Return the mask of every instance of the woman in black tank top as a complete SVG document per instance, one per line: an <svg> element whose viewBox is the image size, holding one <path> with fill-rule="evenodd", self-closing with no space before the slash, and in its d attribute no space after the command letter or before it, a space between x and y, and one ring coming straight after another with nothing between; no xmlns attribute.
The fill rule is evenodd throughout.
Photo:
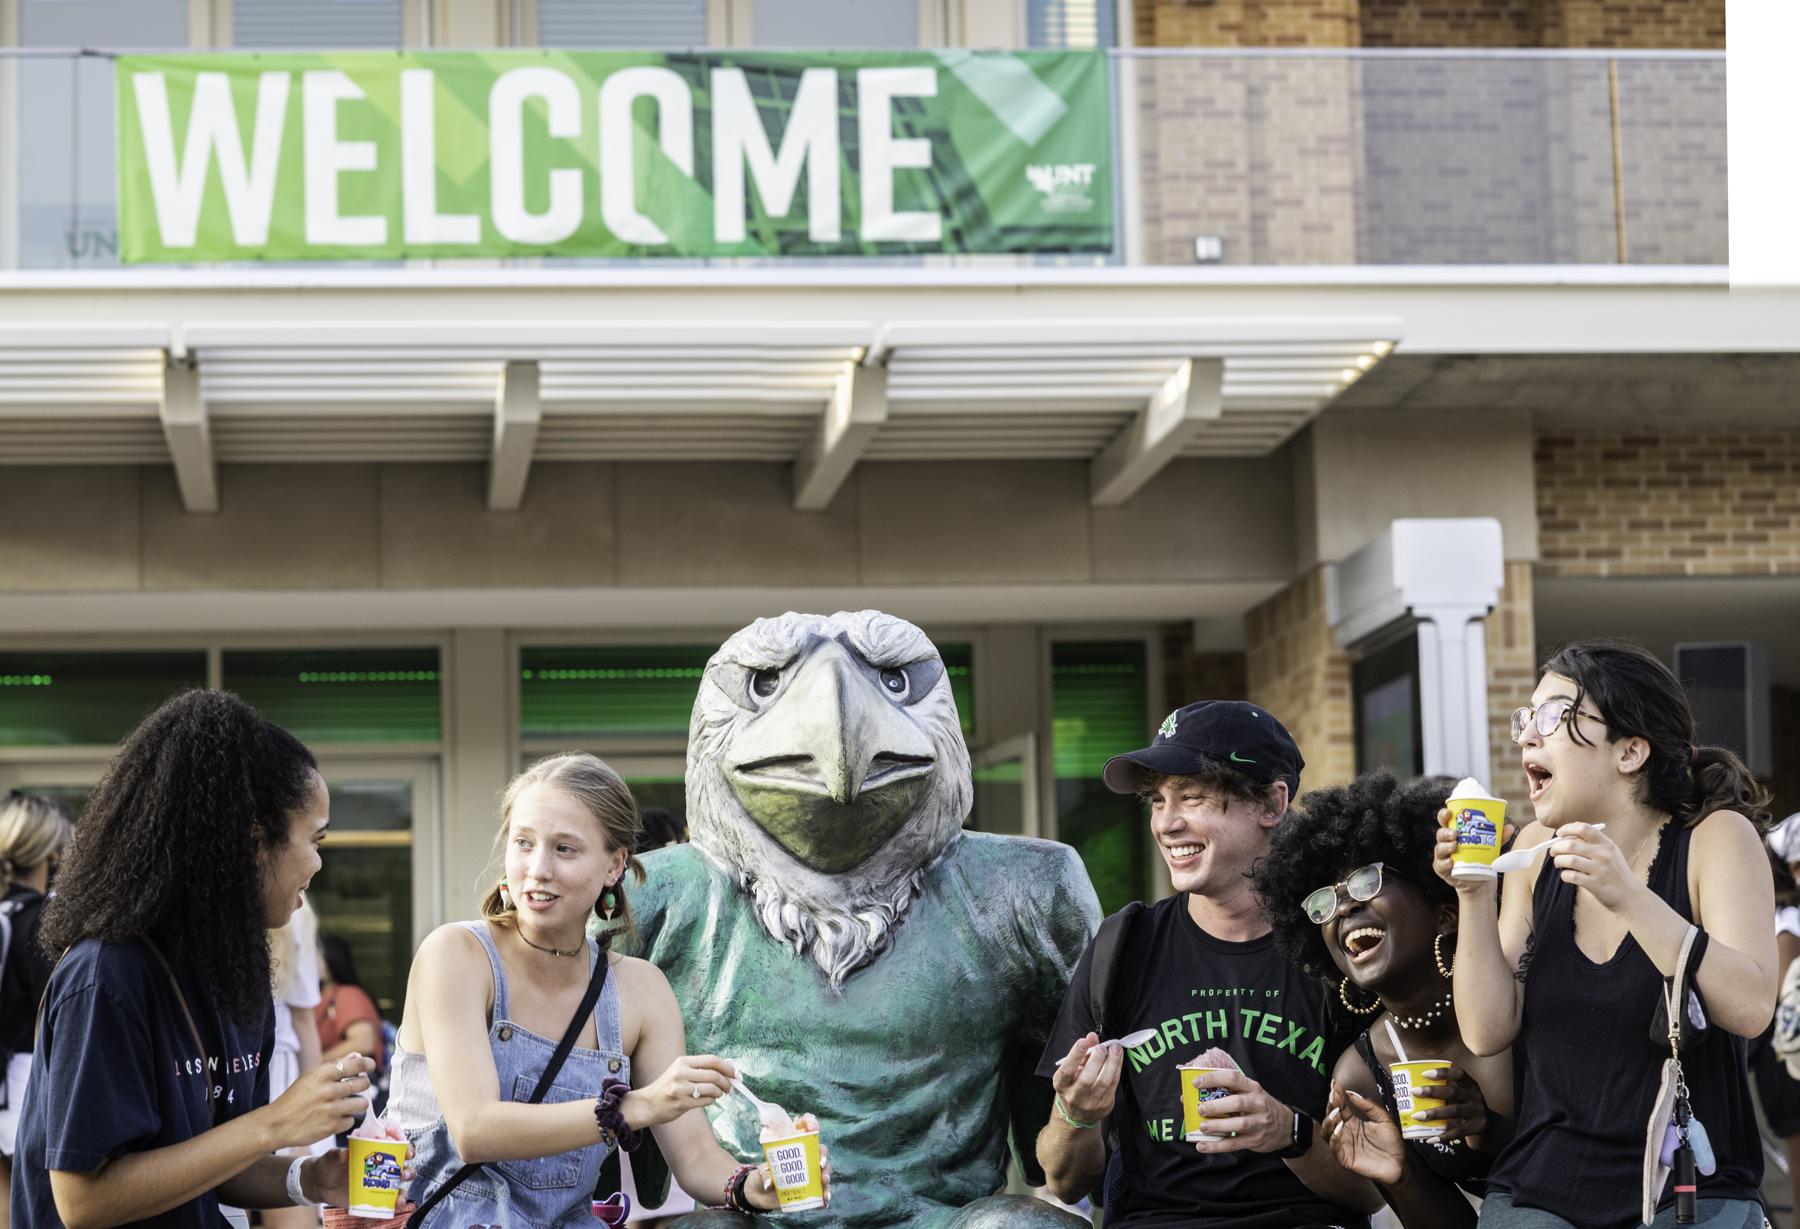
<svg viewBox="0 0 1800 1229"><path fill-rule="evenodd" d="M1461 942L1454 978L1457 1018L1464 1038L1481 1054L1513 1045L1517 1131L1493 1169L1480 1223L1490 1229L1629 1229L1640 1224L1642 1149L1666 1047L1650 1040L1651 1018L1690 926L1699 926L1707 942L1694 979L1712 1025L1701 1043L1681 1056L1694 1111L1709 1133L1718 1169L1699 1179L1699 1224L1744 1229L1762 1225L1760 1146L1747 1088L1745 1043L1764 1029L1773 1011L1772 887L1754 823L1766 819L1767 794L1737 758L1721 748L1695 748L1692 715L1678 682L1656 658L1635 645L1596 641L1566 646L1546 663L1532 703L1512 720L1537 818L1519 835L1522 847L1555 840L1526 870L1506 877L1497 919L1492 880L1450 879L1454 834L1439 831L1436 870L1458 889ZM1673 1190L1665 1186L1654 1225L1674 1224Z"/></svg>
<svg viewBox="0 0 1800 1229"><path fill-rule="evenodd" d="M1403 785L1385 770L1361 775L1348 785L1309 792L1275 830L1269 854L1255 867L1254 883L1284 956L1330 983L1334 1004L1356 1014L1367 1030L1338 1059L1323 1132L1340 1164L1374 1182L1407 1229L1455 1229L1475 1226L1475 1211L1462 1192L1482 1196L1490 1167L1510 1131L1512 1080L1508 1056L1475 1056L1458 1033L1449 978L1456 954L1456 894L1432 868L1437 816L1453 786L1449 777L1428 777ZM1444 1129L1438 1138L1403 1140L1389 1065L1404 1059L1430 1061L1451 1073L1433 1093L1449 1104L1420 1114Z"/></svg>

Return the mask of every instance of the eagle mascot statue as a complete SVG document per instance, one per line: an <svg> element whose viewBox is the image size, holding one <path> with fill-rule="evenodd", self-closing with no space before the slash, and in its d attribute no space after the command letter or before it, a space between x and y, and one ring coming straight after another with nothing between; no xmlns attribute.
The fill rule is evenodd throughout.
<svg viewBox="0 0 1800 1229"><path fill-rule="evenodd" d="M691 721L686 778L690 843L653 851L632 903L644 956L663 969L683 1010L688 1052L728 1056L757 1096L818 1117L833 1169L829 1207L772 1219L787 1226L947 1229L1028 1229L1085 1224L1046 1203L1005 1194L1009 1140L1030 1182L1041 1183L1033 1144L1051 1109L1051 1088L1033 1073L1076 964L1100 919L1097 897L1075 851L1057 842L963 831L974 795L969 760L943 659L918 627L882 612L762 618L731 636L707 664ZM758 1112L741 1097L725 1097L708 1111L723 1147L744 1159L761 1159ZM682 1218L681 1229L749 1223L734 1213L714 1211Z"/></svg>

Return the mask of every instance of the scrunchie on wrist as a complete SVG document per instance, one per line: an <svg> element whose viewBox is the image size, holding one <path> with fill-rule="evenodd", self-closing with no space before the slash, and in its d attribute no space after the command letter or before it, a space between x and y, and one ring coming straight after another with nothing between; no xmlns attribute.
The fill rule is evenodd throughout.
<svg viewBox="0 0 1800 1229"><path fill-rule="evenodd" d="M627 1152L636 1152L641 1142L641 1133L626 1124L621 1108L623 1099L630 1089L624 1080L606 1079L594 1103L594 1117L601 1140L609 1146L617 1146Z"/></svg>

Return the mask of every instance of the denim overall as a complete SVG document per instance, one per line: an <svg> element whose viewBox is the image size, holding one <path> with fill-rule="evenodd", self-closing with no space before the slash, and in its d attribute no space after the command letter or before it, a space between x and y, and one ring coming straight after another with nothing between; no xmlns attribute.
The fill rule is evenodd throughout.
<svg viewBox="0 0 1800 1229"><path fill-rule="evenodd" d="M427 1229L466 1229L470 1226L588 1226L594 1223L589 1209L601 1166L609 1150L597 1137L592 1145L544 1158L492 1162L465 1180L433 1210L426 1223ZM493 970L494 998L489 1040L502 1098L528 1102L559 1041L532 1033L509 1020L505 972L485 922L463 922L481 941ZM595 1007L598 1049L572 1048L543 1102L592 1101L607 1077L630 1081L630 1064L621 1047L620 1008L616 981L610 974ZM405 1131L415 1150L415 1178L407 1197L419 1204L462 1166L441 1112L428 1126ZM402 1057L412 1060L406 1082L424 1083L424 1063L415 1056L396 1054L396 1082L400 1081ZM594 939L588 941L590 976L596 959L604 958ZM405 1099L415 1106L424 1100L417 1087Z"/></svg>

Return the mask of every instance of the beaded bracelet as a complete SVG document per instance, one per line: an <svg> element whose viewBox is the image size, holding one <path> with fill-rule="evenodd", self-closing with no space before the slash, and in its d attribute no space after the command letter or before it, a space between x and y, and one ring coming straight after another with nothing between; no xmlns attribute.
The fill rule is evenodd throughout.
<svg viewBox="0 0 1800 1229"><path fill-rule="evenodd" d="M602 1141L609 1147L617 1146L628 1152L636 1152L641 1142L641 1133L625 1123L621 1106L624 1096L631 1090L625 1081L609 1078L603 1082L602 1091L596 1096L593 1109L597 1130Z"/></svg>
<svg viewBox="0 0 1800 1229"><path fill-rule="evenodd" d="M759 1210L749 1204L744 1195L744 1189L748 1179L755 1166L747 1164L739 1167L728 1177L724 1185L724 1205L726 1209L752 1215Z"/></svg>

